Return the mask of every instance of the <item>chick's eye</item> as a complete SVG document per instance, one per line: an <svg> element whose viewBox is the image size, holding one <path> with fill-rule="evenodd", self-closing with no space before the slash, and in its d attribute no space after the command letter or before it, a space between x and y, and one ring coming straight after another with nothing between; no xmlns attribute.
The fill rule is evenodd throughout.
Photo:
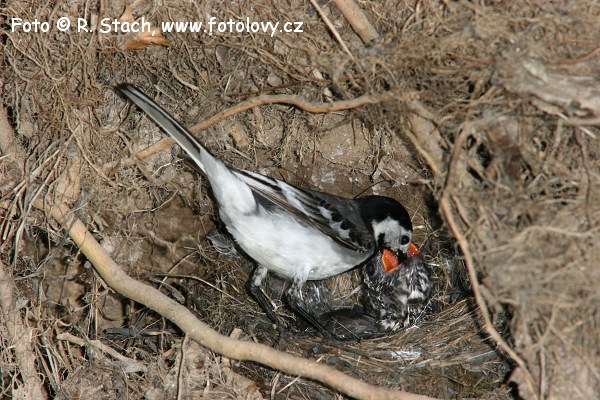
<svg viewBox="0 0 600 400"><path fill-rule="evenodd" d="M406 236L402 236L401 241L401 245L405 245L409 243L410 242L410 238L409 237L405 235Z"/></svg>
<svg viewBox="0 0 600 400"><path fill-rule="evenodd" d="M369 276L373 275L375 271L375 266L373 262L371 262L367 264L365 268L366 272Z"/></svg>

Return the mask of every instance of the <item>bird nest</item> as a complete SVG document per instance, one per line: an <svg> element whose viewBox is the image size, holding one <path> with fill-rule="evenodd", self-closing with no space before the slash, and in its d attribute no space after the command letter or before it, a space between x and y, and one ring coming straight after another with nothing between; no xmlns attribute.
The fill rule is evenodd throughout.
<svg viewBox="0 0 600 400"><path fill-rule="evenodd" d="M597 25L600 9L596 2L460 2L434 1L362 2L350 13L351 1L281 3L270 1L188 4L57 3L50 9L46 3L16 0L0 6L5 23L0 28L3 40L0 117L0 260L0 366L3 392L16 397L110 398L235 397L368 397L401 396L400 390L441 398L459 397L549 399L600 397L598 293L598 191L600 88ZM411 213L416 240L435 273L436 291L427 313L394 335L357 342L330 342L293 324L293 334L280 337L244 289L253 264L212 233L221 231L208 185L169 152L173 143L116 95L112 88L123 81L138 85L181 120L216 156L233 165L287 180L292 184L352 197L370 192L398 198ZM301 32L270 34L226 30L207 33L167 33L161 21L211 21L301 22ZM77 31L77 17L92 26L106 17L124 24L144 19L153 23L152 32ZM326 282L343 304L356 303L361 271L354 271ZM293 323L294 318L280 301L281 282L270 280L271 296L281 317ZM49 28L15 25L13 19L50 22ZM58 30L61 16L70 17L71 29ZM299 357L289 359L260 343Z"/></svg>

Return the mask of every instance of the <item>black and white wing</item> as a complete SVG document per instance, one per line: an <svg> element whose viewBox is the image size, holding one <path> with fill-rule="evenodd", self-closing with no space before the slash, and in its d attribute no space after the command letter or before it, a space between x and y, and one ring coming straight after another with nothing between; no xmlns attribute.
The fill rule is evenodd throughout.
<svg viewBox="0 0 600 400"><path fill-rule="evenodd" d="M361 219L359 211L355 203L347 199L316 191L298 188L283 181L271 178L254 172L243 170L234 170L234 174L247 184L257 196L259 203L268 208L270 204L280 208L294 215L305 224L313 227L328 236L341 245L351 250L361 252L367 252L373 250L374 240L372 235Z"/></svg>

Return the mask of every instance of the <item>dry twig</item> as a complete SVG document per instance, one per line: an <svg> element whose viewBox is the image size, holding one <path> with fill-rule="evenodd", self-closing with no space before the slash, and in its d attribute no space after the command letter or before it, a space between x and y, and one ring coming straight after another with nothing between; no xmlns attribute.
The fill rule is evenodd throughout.
<svg viewBox="0 0 600 400"><path fill-rule="evenodd" d="M347 46L337 30L319 5L316 0L309 0L310 2L317 11L319 15L331 33L335 38L338 43L351 59L354 59L354 57Z"/></svg>
<svg viewBox="0 0 600 400"><path fill-rule="evenodd" d="M468 135L469 130L463 130L455 142L447 177L446 186L442 193L439 204L441 212L446 220L451 231L462 251L475 299L483 317L485 329L488 334L508 356L516 362L524 373L527 384L532 394L536 393L533 377L529 371L525 362L500 335L491 321L490 314L482 294L474 264L473 258L467 240L460 230L451 211L450 198L452 192L451 188L459 184L455 173L456 167L460 152Z"/></svg>
<svg viewBox="0 0 600 400"><path fill-rule="evenodd" d="M364 43L368 43L378 38L379 34L372 24L369 21L359 7L355 3L353 0L332 0L340 10L346 19Z"/></svg>
<svg viewBox="0 0 600 400"><path fill-rule="evenodd" d="M116 360L120 369L128 373L141 372L146 372L147 368L145 365L132 359L126 357L107 345L98 340L83 339L66 332L64 332L57 335L57 339L67 341L78 346L86 347L88 352L98 350L108 355Z"/></svg>
<svg viewBox="0 0 600 400"><path fill-rule="evenodd" d="M293 95L261 95L238 104L211 117L189 128L189 132L196 133L208 128L231 116L262 105L271 104L286 104L295 106L305 111L315 113L326 113L357 108L365 105L378 103L394 99L398 99L398 94L391 92L385 92L377 95L372 95L366 94L351 100L340 101L325 103L318 103L310 102L299 96ZM106 174L110 174L117 166L126 167L133 166L137 162L170 147L175 143L172 138L167 137L162 139L126 160L122 160L108 163L103 166L102 171ZM409 93L401 96L404 98L409 98L413 95Z"/></svg>
<svg viewBox="0 0 600 400"><path fill-rule="evenodd" d="M40 399L47 398L47 393L38 374L35 363L36 358L32 349L32 333L29 327L26 326L20 314L20 310L17 305L14 283L12 278L5 268L4 264L0 259L0 304L1 316L0 320L6 326L7 336L5 339L14 351L19 372L23 381L23 386L18 388L22 397L14 393L17 397L25 399Z"/></svg>
<svg viewBox="0 0 600 400"><path fill-rule="evenodd" d="M188 335L204 347L230 358L257 362L292 375L298 375L321 382L339 391L355 398L370 399L431 400L428 396L419 395L372 385L351 377L329 366L282 352L262 344L236 340L220 334L196 318L192 312L156 289L133 279L124 272L111 258L90 233L82 222L76 218L71 210L63 204L50 205L38 200L34 203L37 208L44 210L65 228L75 243L92 264L100 275L113 290L155 311L176 324Z"/></svg>

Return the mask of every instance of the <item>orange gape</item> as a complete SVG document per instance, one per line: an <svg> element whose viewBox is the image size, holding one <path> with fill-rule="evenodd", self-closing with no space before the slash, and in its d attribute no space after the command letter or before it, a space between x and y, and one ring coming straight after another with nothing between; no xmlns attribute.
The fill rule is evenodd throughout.
<svg viewBox="0 0 600 400"><path fill-rule="evenodd" d="M383 249L381 257L382 257L382 262L383 266L387 273L389 273L396 269L399 265L399 261L396 255L391 251L387 249ZM413 257L421 253L412 242L407 251L407 257Z"/></svg>
<svg viewBox="0 0 600 400"><path fill-rule="evenodd" d="M387 273L391 272L398 267L399 263L399 261L396 255L391 251L387 249L384 249L381 256L382 258L382 262L383 266Z"/></svg>

